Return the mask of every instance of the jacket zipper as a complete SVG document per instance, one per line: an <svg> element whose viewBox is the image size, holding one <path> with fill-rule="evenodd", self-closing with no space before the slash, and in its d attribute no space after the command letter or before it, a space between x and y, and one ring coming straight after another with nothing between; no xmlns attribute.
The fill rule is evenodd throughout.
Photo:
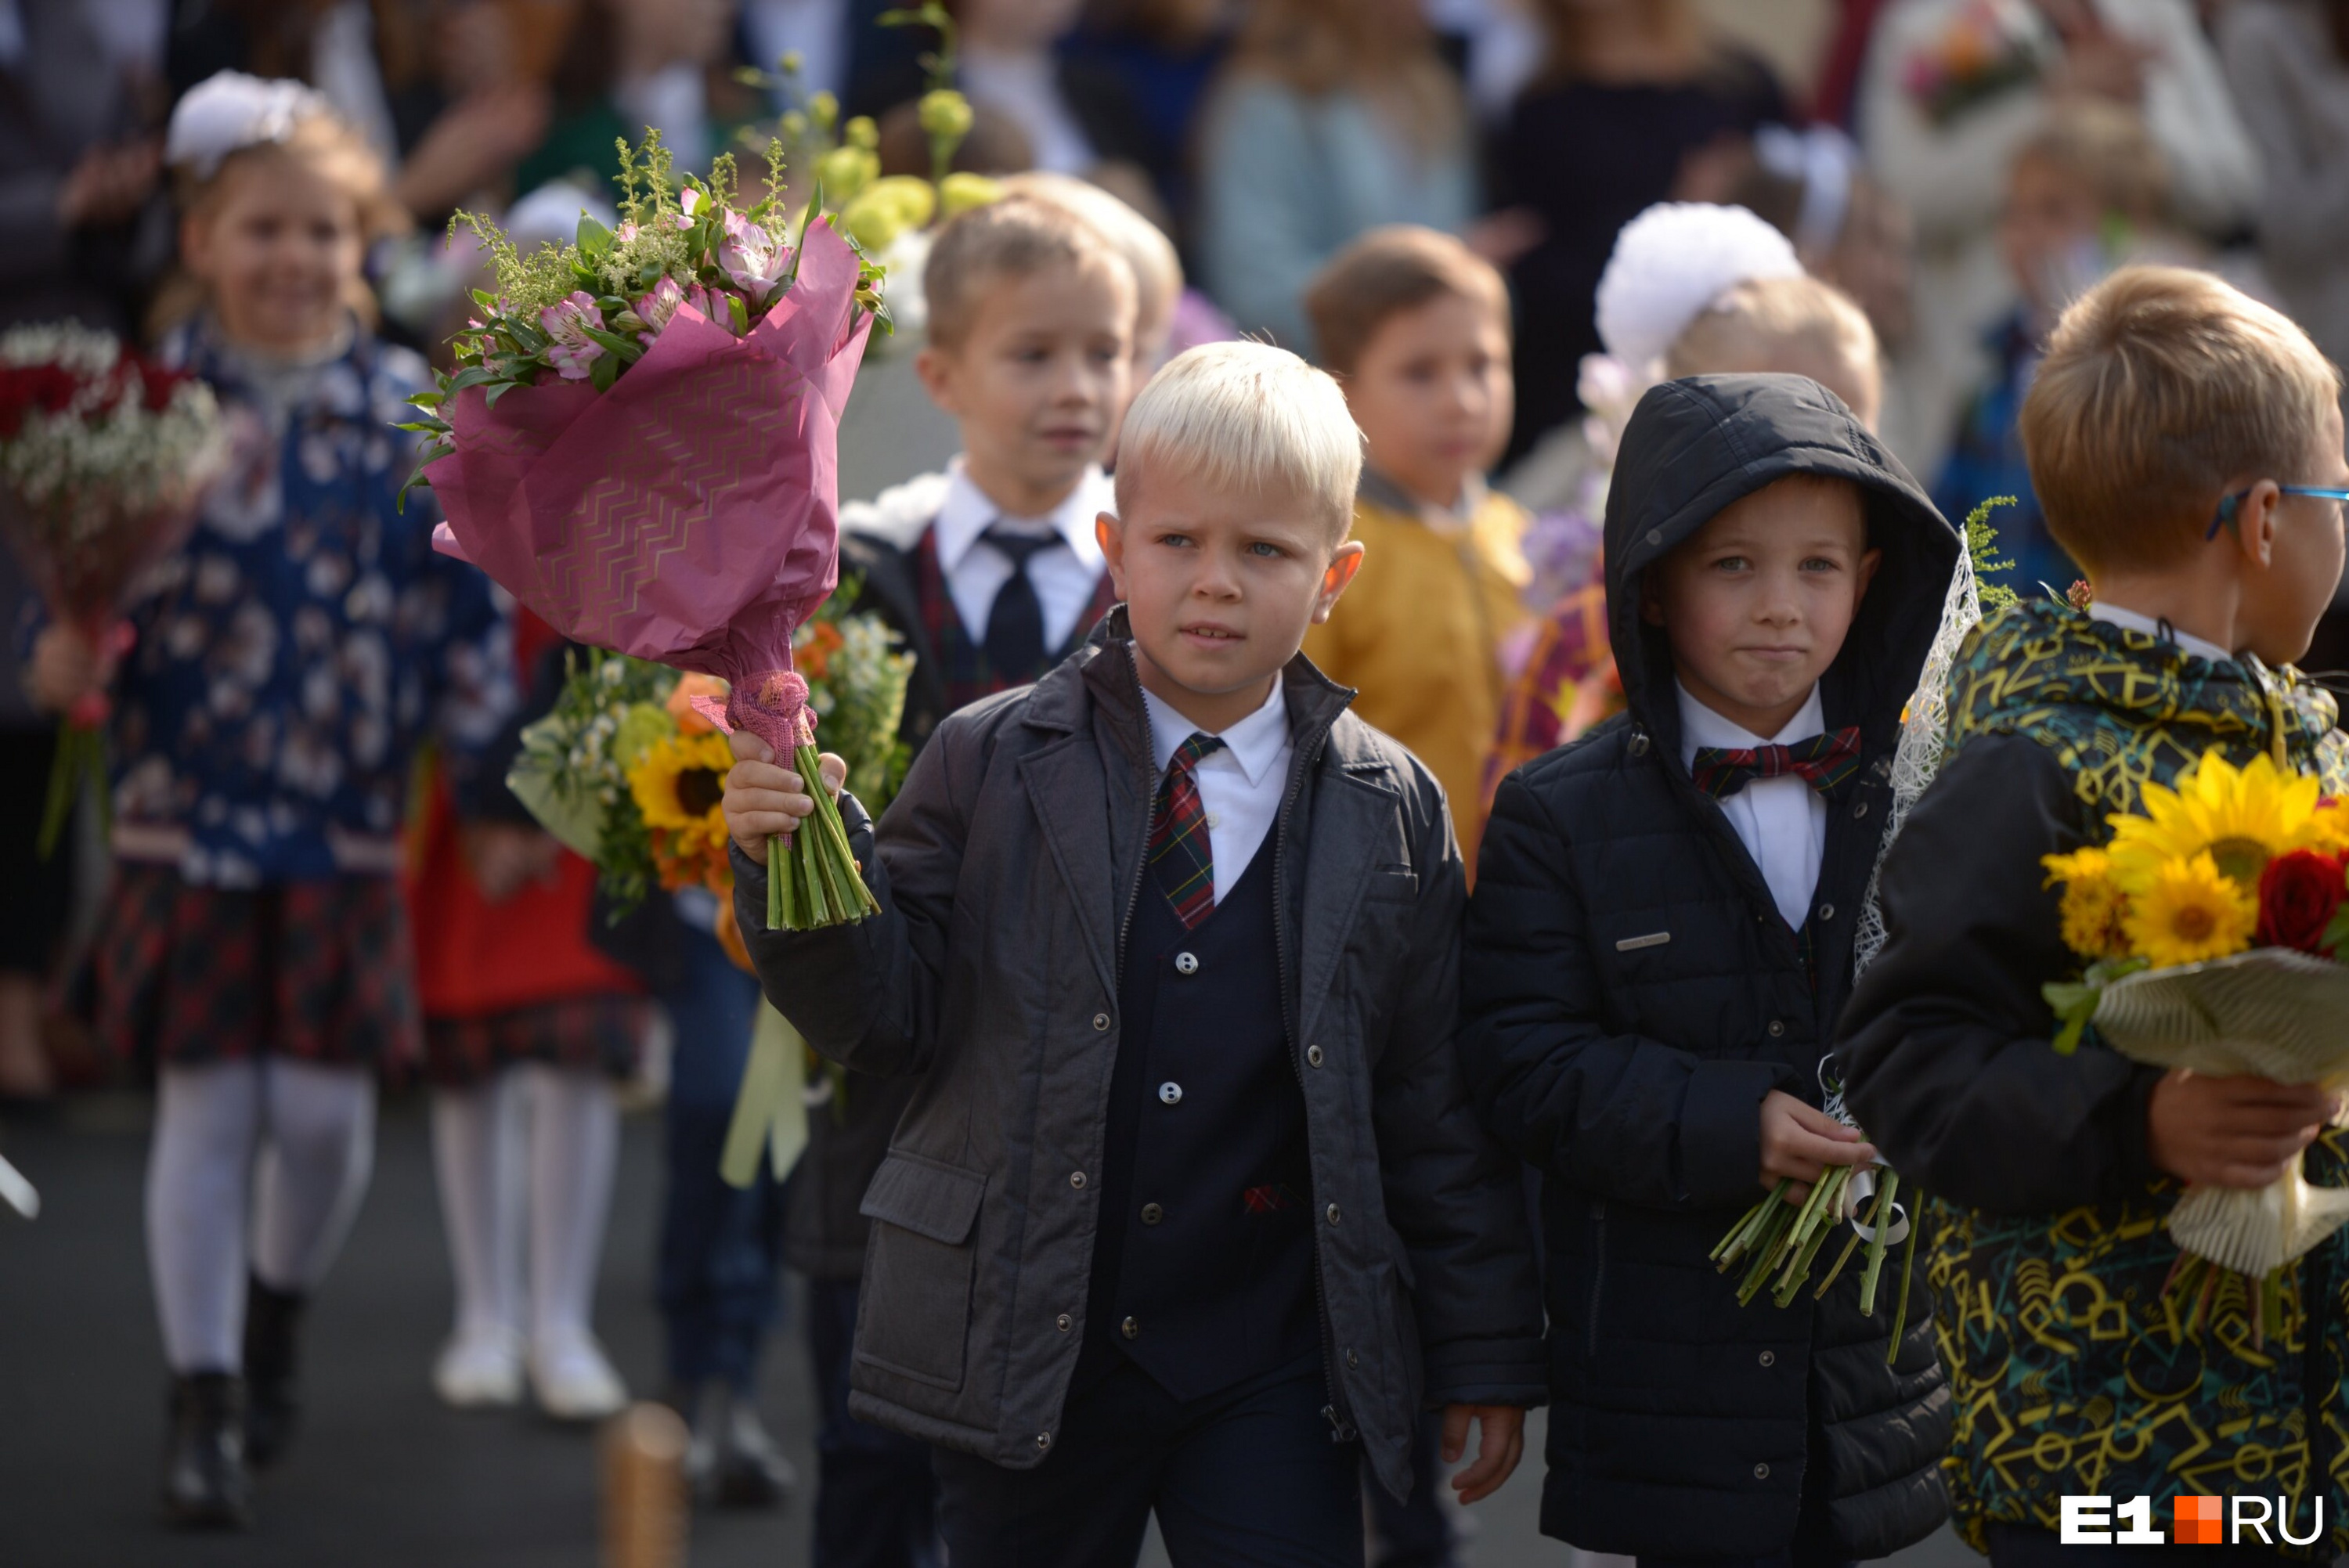
<svg viewBox="0 0 2349 1568"><path fill-rule="evenodd" d="M1606 1203L1604 1198L1594 1198L1591 1202L1594 1243L1594 1264L1587 1322L1587 1354L1596 1358L1599 1346L1599 1316L1606 1265Z"/></svg>
<svg viewBox="0 0 2349 1568"><path fill-rule="evenodd" d="M1321 1413L1331 1428L1333 1443L1351 1442L1358 1435L1335 1373L1334 1330L1330 1317L1318 1190L1311 1191L1308 1219L1313 1247L1313 1285L1327 1401ZM1274 892L1276 907L1274 938L1284 1006L1294 991L1285 933L1288 904L1285 893L1287 855L1282 851L1305 777L1316 764L1326 739L1326 731L1296 768L1275 825ZM1300 1042L1287 1030L1291 1070L1303 1098L1306 1088ZM1315 1188L1312 1168L1309 1115L1309 1188Z"/></svg>

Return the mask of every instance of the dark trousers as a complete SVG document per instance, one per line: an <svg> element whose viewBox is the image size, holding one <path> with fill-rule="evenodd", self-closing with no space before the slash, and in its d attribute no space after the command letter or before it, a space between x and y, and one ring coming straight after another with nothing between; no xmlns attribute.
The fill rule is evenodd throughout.
<svg viewBox="0 0 2349 1568"><path fill-rule="evenodd" d="M812 1568L935 1568L937 1559L936 1488L928 1445L856 1419L849 1414L850 1368L859 1288L856 1281L810 1281L807 1301L808 1338L821 1411L817 1439L819 1471L813 1533Z"/></svg>
<svg viewBox="0 0 2349 1568"><path fill-rule="evenodd" d="M2064 1546L2056 1532L1995 1523L1989 1527L1989 1556L1992 1568L2061 1568L2086 1562L2102 1568L2156 1568L2177 1560L2149 1556L2157 1548L2147 1545ZM2292 1562L2281 1550L2248 1544L2218 1546L2199 1552L2189 1561L2215 1568L2266 1568ZM2160 1503L2156 1518L2158 1527L2168 1531L2167 1502ZM2296 1531L2305 1531L2309 1519L2304 1510L2294 1526Z"/></svg>
<svg viewBox="0 0 2349 1568"><path fill-rule="evenodd" d="M1454 1561L1452 1528L1439 1498L1445 1482L1441 1463L1441 1415L1423 1414L1414 1435L1413 1453L1413 1487L1408 1501L1399 1502L1373 1480L1365 1464L1361 1485L1369 1501L1378 1547L1374 1568L1450 1568Z"/></svg>
<svg viewBox="0 0 2349 1568"><path fill-rule="evenodd" d="M749 1047L759 992L756 980L736 968L712 936L689 928L683 934L684 983L662 997L677 1033L666 1124L667 1190L660 1239L657 1296L667 1329L668 1376L681 1388L716 1380L750 1393L763 1336L779 1316L785 1207L782 1190L764 1165L750 1189L735 1190L719 1175L722 1150Z"/></svg>
<svg viewBox="0 0 2349 1568"><path fill-rule="evenodd" d="M1011 1470L970 1455L937 1450L941 1518L952 1568L1108 1568L1135 1563L1153 1511L1174 1568L1362 1568L1363 1546L1358 1449L1331 1441L1322 1374L1317 1365L1288 1368L1190 1403L1177 1401L1121 1357L1113 1367L1071 1395L1050 1457L1031 1470Z"/></svg>

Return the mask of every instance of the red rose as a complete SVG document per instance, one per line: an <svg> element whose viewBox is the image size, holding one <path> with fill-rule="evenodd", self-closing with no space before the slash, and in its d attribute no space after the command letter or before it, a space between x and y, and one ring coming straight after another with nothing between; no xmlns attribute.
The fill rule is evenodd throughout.
<svg viewBox="0 0 2349 1568"><path fill-rule="evenodd" d="M2343 903L2344 889L2344 857L2301 849L2271 860L2260 880L2258 940L2261 944L2284 947L2313 954L2323 954L2325 933Z"/></svg>

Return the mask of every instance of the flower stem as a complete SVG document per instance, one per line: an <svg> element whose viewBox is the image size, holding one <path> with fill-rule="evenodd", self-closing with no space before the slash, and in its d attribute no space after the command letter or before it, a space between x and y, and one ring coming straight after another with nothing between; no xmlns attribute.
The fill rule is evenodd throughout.
<svg viewBox="0 0 2349 1568"><path fill-rule="evenodd" d="M1869 1243L1868 1257L1861 1290L1860 1310L1864 1315L1872 1316L1881 1269L1888 1245L1886 1226L1879 1222L1874 1226L1874 1233ZM1878 1214L1888 1215L1899 1184L1898 1173L1888 1171L1877 1208Z"/></svg>

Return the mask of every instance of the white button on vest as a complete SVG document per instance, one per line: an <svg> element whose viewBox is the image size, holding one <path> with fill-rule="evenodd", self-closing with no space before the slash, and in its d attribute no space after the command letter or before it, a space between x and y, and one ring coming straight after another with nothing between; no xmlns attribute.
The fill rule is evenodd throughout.
<svg viewBox="0 0 2349 1568"><path fill-rule="evenodd" d="M1180 1085L1172 1081L1162 1083L1158 1090L1158 1096L1164 1104L1173 1106L1181 1101L1184 1092Z"/></svg>
<svg viewBox="0 0 2349 1568"><path fill-rule="evenodd" d="M1178 973L1187 976L1196 973L1200 965L1196 955L1187 951L1177 954L1174 963Z"/></svg>

